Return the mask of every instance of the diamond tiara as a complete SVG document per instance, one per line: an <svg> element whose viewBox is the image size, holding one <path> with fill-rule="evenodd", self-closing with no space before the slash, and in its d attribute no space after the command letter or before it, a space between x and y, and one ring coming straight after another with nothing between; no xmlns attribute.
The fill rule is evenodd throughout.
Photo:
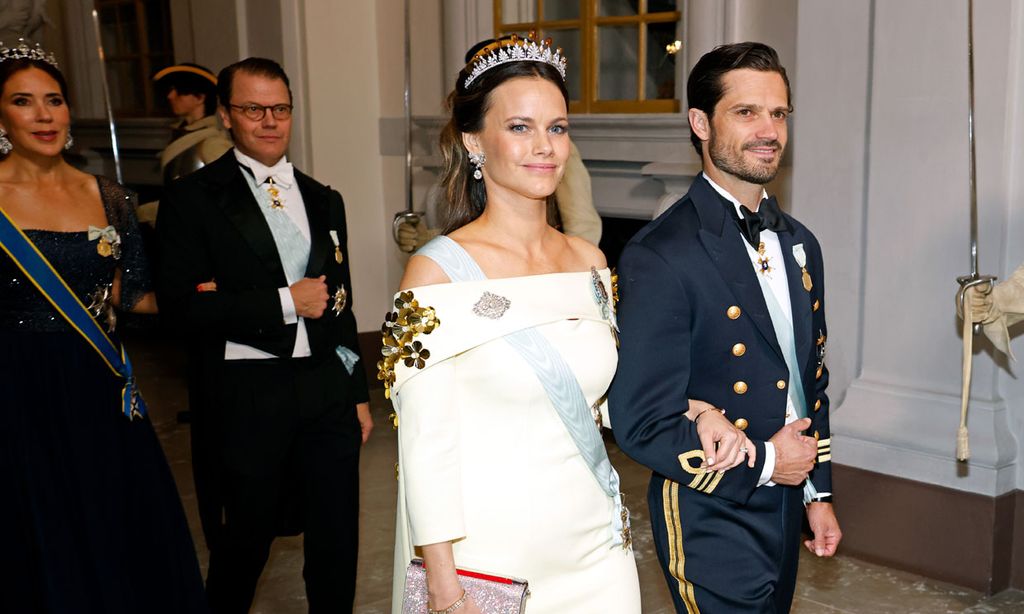
<svg viewBox="0 0 1024 614"><path fill-rule="evenodd" d="M25 59L41 61L45 62L57 68L60 68L53 53L45 51L39 43L35 43L34 47L29 45L29 41L23 38L19 38L17 44L13 47L8 47L0 40L0 63L10 60Z"/></svg>
<svg viewBox="0 0 1024 614"><path fill-rule="evenodd" d="M464 83L465 88L485 72L499 65L512 62L525 61L541 62L551 65L557 70L565 81L567 60L561 55L562 49L558 48L552 51L550 38L538 42L534 40L532 32L526 40L514 35L482 50L471 60L472 70Z"/></svg>

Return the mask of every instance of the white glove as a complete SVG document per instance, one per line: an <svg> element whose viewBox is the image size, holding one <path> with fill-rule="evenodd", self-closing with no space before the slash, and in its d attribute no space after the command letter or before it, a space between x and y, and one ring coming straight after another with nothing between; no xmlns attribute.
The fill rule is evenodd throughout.
<svg viewBox="0 0 1024 614"><path fill-rule="evenodd" d="M422 216L413 221L409 217L398 226L397 235L399 249L407 254L415 251L421 247L431 239L437 235L437 230L428 228Z"/></svg>
<svg viewBox="0 0 1024 614"><path fill-rule="evenodd" d="M968 289L966 298L970 308L972 321L982 324L984 332L996 348L1012 357L1009 346L1009 338L1008 327L1024 319L1024 264L1006 280L994 286L973 287Z"/></svg>

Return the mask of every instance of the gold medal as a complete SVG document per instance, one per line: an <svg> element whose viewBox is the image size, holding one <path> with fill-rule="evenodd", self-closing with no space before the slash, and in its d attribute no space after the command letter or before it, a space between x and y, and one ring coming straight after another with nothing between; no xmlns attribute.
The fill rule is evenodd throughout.
<svg viewBox="0 0 1024 614"><path fill-rule="evenodd" d="M812 290L813 286L811 278L805 267L801 267L802 275L802 281L804 289L809 292Z"/></svg>
<svg viewBox="0 0 1024 614"><path fill-rule="evenodd" d="M113 252L113 248L111 242L105 238L101 237L97 243L97 253L102 257L110 257Z"/></svg>
<svg viewBox="0 0 1024 614"><path fill-rule="evenodd" d="M340 240L338 234L336 230L330 230L329 233L330 236L335 248L335 259L338 264L341 264L343 261L343 256L342 251L340 247Z"/></svg>
<svg viewBox="0 0 1024 614"><path fill-rule="evenodd" d="M271 197L271 209L278 210L283 210L285 207L280 197L280 193L273 178L268 178L268 188L267 190Z"/></svg>
<svg viewBox="0 0 1024 614"><path fill-rule="evenodd" d="M347 293L343 285L338 287L333 296L333 302L332 311L334 311L336 316L341 314L347 303Z"/></svg>

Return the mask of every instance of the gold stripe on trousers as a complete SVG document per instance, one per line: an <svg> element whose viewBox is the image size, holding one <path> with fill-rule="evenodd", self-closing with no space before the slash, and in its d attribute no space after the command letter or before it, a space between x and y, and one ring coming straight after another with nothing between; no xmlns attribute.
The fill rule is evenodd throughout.
<svg viewBox="0 0 1024 614"><path fill-rule="evenodd" d="M678 497L679 483L666 479L663 484L663 504L668 541L669 553L669 570L673 577L677 579L679 594L687 609L687 614L701 614L695 600L693 584L685 579L685 559Z"/></svg>

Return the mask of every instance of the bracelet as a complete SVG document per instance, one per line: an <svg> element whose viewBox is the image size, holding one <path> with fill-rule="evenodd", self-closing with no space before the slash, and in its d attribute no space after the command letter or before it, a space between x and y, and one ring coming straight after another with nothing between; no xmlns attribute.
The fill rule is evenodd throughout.
<svg viewBox="0 0 1024 614"><path fill-rule="evenodd" d="M428 607L427 614L451 614L464 605L468 597L468 595L464 589L460 598L446 608L439 610L435 610Z"/></svg>
<svg viewBox="0 0 1024 614"><path fill-rule="evenodd" d="M708 407L701 411L694 417L693 421L696 425L698 419L705 413L712 410L721 412L724 416L725 410L720 408L714 407Z"/></svg>

